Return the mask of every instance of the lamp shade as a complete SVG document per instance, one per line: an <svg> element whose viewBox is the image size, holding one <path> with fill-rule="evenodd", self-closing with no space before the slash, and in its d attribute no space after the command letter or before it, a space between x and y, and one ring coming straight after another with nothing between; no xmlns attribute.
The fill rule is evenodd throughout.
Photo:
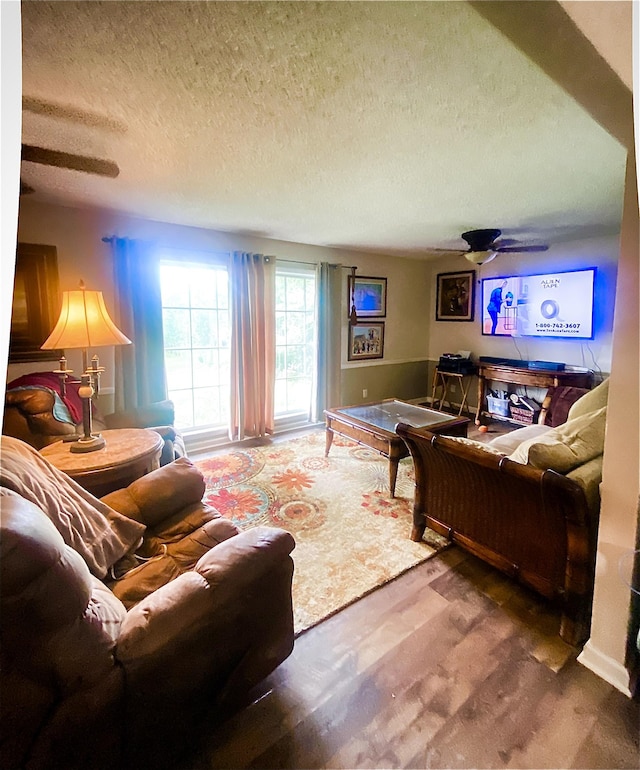
<svg viewBox="0 0 640 770"><path fill-rule="evenodd" d="M466 259L474 264L479 265L485 264L490 261L494 259L497 255L497 251L488 250L483 251L473 251L465 252L464 255Z"/></svg>
<svg viewBox="0 0 640 770"><path fill-rule="evenodd" d="M130 340L118 329L109 316L104 301L102 291L90 291L82 288L77 290L63 292L62 306L59 318L51 334L42 345L41 349L91 348L95 347L131 344Z"/></svg>

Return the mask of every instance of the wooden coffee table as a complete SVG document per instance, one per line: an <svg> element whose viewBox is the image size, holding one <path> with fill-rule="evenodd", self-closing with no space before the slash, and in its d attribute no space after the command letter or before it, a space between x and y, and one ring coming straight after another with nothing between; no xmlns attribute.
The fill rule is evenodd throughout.
<svg viewBox="0 0 640 770"><path fill-rule="evenodd" d="M465 417L453 416L441 412L394 399L386 399L381 401L367 404L325 410L326 426L326 443L325 456L328 456L335 432L377 451L389 460L390 497L394 498L399 460L409 455L409 450L403 439L395 433L395 426L400 422L421 428L425 428L432 433L466 438L469 419Z"/></svg>
<svg viewBox="0 0 640 770"><path fill-rule="evenodd" d="M147 429L118 429L101 431L107 446L95 451L86 453L71 453L69 442L58 441L41 449L40 453L57 468L65 473L96 497L104 496L110 492L127 486L135 480L158 467L160 455L164 444L163 438L155 431Z"/></svg>

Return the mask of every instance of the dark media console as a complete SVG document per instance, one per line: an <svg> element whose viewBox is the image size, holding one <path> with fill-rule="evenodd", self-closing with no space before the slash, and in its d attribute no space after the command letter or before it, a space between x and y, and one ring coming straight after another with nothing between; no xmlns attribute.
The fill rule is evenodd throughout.
<svg viewBox="0 0 640 770"><path fill-rule="evenodd" d="M565 370L565 364L563 363L535 360L507 359L497 357L481 356L479 360L481 364L486 364L501 365L519 368L553 371L561 371Z"/></svg>
<svg viewBox="0 0 640 770"><path fill-rule="evenodd" d="M480 425L480 417L482 413L492 416L498 416L486 411L486 381L497 381L512 384L543 388L556 387L561 385L591 389L593 382L593 376L591 371L582 371L566 370L565 365L548 362L537 361L533 362L516 359L505 359L480 356L478 367L478 403L475 421L476 425ZM544 369L543 364L548 365Z"/></svg>

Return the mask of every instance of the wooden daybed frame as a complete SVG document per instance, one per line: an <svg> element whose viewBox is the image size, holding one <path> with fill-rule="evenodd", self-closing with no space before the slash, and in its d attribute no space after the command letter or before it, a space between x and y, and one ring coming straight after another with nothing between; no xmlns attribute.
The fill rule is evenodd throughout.
<svg viewBox="0 0 640 770"><path fill-rule="evenodd" d="M588 637L593 589L597 525L597 516L590 512L583 489L576 482L550 470L539 470L513 461L496 453L401 423L395 430L406 442L414 461L416 479L412 539L420 541L427 526L561 606L560 636L570 645L579 645Z"/></svg>

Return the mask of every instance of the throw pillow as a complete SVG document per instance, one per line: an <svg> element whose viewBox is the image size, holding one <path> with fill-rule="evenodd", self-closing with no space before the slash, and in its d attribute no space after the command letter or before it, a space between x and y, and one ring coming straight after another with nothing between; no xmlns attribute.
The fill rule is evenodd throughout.
<svg viewBox="0 0 640 770"><path fill-rule="evenodd" d="M597 456L603 452L607 406L568 421L562 425L548 431L541 436L524 442L510 455L510 459L540 469L549 469L562 473L566 473Z"/></svg>
<svg viewBox="0 0 640 770"><path fill-rule="evenodd" d="M505 456L504 452L491 446L490 444L463 437L454 437L446 436L447 440L456 442L464 445L482 450L494 455Z"/></svg>
<svg viewBox="0 0 640 770"><path fill-rule="evenodd" d="M145 526L120 514L93 496L52 465L31 446L15 438L2 435L0 443L2 461L0 465L0 486L10 489L37 506L48 516L66 543L83 557L91 573L99 578L104 578L109 568L141 540Z"/></svg>
<svg viewBox="0 0 640 770"><path fill-rule="evenodd" d="M529 439L537 438L549 431L549 426L545 425L534 424L524 427L515 429L492 439L488 442L488 446L507 455L511 454L525 441Z"/></svg>
<svg viewBox="0 0 640 770"><path fill-rule="evenodd" d="M571 420L593 412L607 405L609 388L609 377L597 386L582 396L569 407L567 422Z"/></svg>

